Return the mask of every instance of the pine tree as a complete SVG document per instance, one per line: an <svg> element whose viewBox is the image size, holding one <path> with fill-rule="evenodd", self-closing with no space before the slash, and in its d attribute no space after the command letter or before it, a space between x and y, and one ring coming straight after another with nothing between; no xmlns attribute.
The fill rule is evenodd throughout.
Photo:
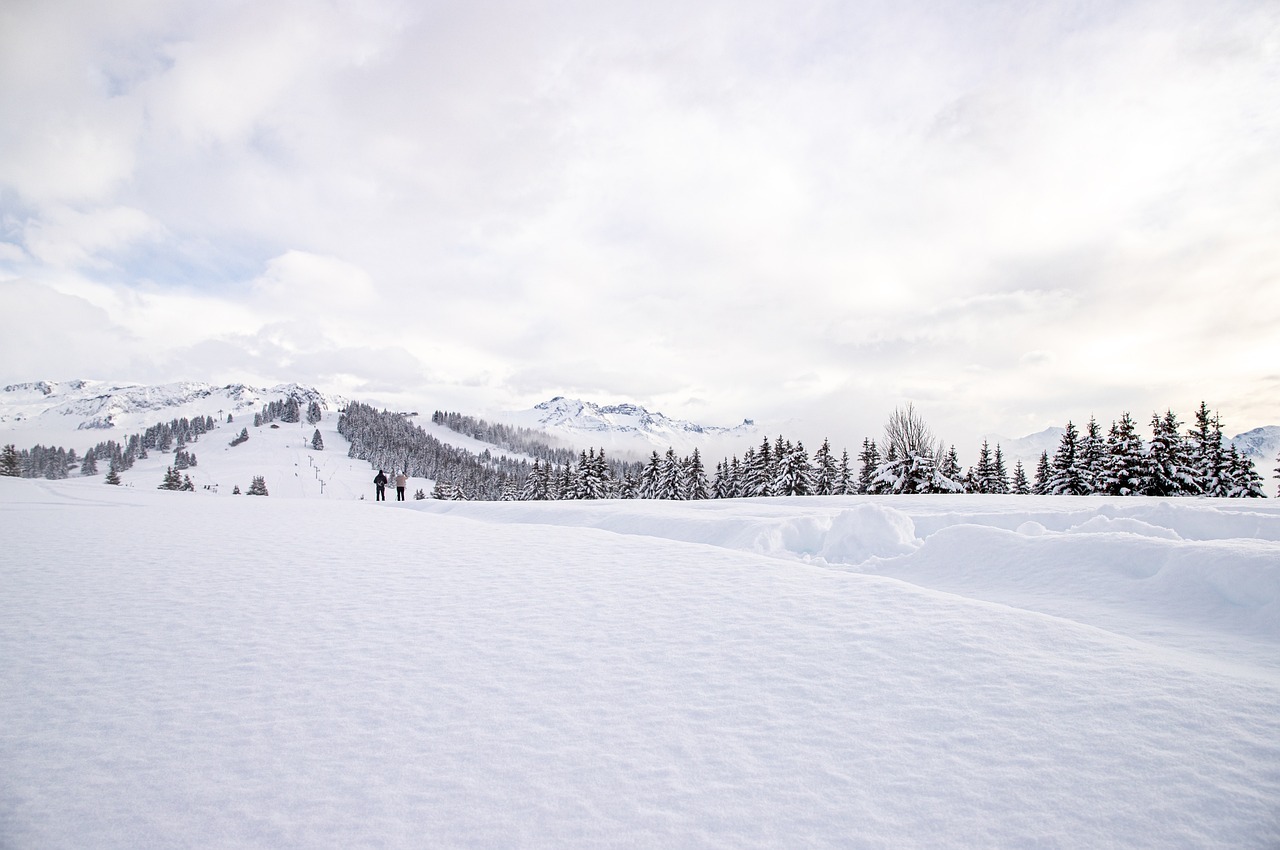
<svg viewBox="0 0 1280 850"><path fill-rule="evenodd" d="M704 465L697 447L695 447L692 454L688 460L686 471L688 486L688 499L693 500L703 500L711 497L711 492Z"/></svg>
<svg viewBox="0 0 1280 850"><path fill-rule="evenodd" d="M419 487L414 494L413 498L416 500L424 500L427 498L425 493L423 489Z"/></svg>
<svg viewBox="0 0 1280 850"><path fill-rule="evenodd" d="M1016 461L1011 488L1013 493L1017 495L1029 495L1031 491L1022 462L1020 459ZM1045 460L1047 467L1047 454Z"/></svg>
<svg viewBox="0 0 1280 850"><path fill-rule="evenodd" d="M161 489L173 491L181 489L182 483L181 478L177 470L171 466L168 467L161 483L157 489Z"/></svg>
<svg viewBox="0 0 1280 850"><path fill-rule="evenodd" d="M1168 410L1164 416L1154 413L1151 423L1152 438L1147 454L1145 469L1147 476L1145 494L1159 497L1193 495L1199 492L1196 477L1189 466L1187 445L1180 433L1181 424L1172 410Z"/></svg>
<svg viewBox="0 0 1280 850"><path fill-rule="evenodd" d="M812 491L814 495L823 496L835 494L838 488L837 471L831 448L828 439L825 438L813 457L813 482Z"/></svg>
<svg viewBox="0 0 1280 850"><path fill-rule="evenodd" d="M250 487L246 492L247 495L269 496L264 476L253 476Z"/></svg>
<svg viewBox="0 0 1280 850"><path fill-rule="evenodd" d="M178 490L189 492L194 492L195 487L189 476L190 475L184 475Z"/></svg>
<svg viewBox="0 0 1280 850"><path fill-rule="evenodd" d="M1047 451L1042 451L1037 467L1034 484L1032 491L1035 495L1046 495L1049 491L1049 483L1053 473L1048 456Z"/></svg>
<svg viewBox="0 0 1280 850"><path fill-rule="evenodd" d="M97 457L95 450L91 447L86 453L81 463L80 472L82 476L89 476L98 474Z"/></svg>
<svg viewBox="0 0 1280 850"><path fill-rule="evenodd" d="M1046 485L1046 495L1087 495L1088 487L1081 470L1080 447L1080 436L1072 421L1068 421L1057 452L1053 460L1052 473Z"/></svg>
<svg viewBox="0 0 1280 850"><path fill-rule="evenodd" d="M1145 451L1134 421L1126 410L1118 422L1113 422L1107 438L1104 463L1097 484L1097 492L1113 496L1140 495L1149 488L1150 475Z"/></svg>
<svg viewBox="0 0 1280 850"><path fill-rule="evenodd" d="M247 431L247 427L241 429L240 436L230 441L230 445L234 447L246 442L249 438Z"/></svg>
<svg viewBox="0 0 1280 850"><path fill-rule="evenodd" d="M1086 431L1080 438L1079 442L1077 467L1085 494L1097 492L1099 479L1103 476L1105 464L1105 441L1095 417L1091 416Z"/></svg>
<svg viewBox="0 0 1280 850"><path fill-rule="evenodd" d="M875 492L873 486L881 460L877 444L869 438L863 438L862 451L859 455L860 469L858 479L858 493L870 493Z"/></svg>
<svg viewBox="0 0 1280 850"><path fill-rule="evenodd" d="M662 477L662 461L655 449L647 464L642 471L640 478L638 496L642 499L659 499L660 484Z"/></svg>
<svg viewBox="0 0 1280 850"><path fill-rule="evenodd" d="M970 479L972 491L981 494L988 494L994 492L994 470L988 441L984 439L978 457L978 462L971 472Z"/></svg>
<svg viewBox="0 0 1280 850"><path fill-rule="evenodd" d="M242 493L238 485L234 485L232 493L234 495L241 495Z"/></svg>
<svg viewBox="0 0 1280 850"><path fill-rule="evenodd" d="M105 477L105 483L112 485L121 485L121 480L117 470L115 462L113 461L110 466L108 472Z"/></svg>
<svg viewBox="0 0 1280 850"><path fill-rule="evenodd" d="M683 500L687 497L684 477L684 472L680 460L676 458L673 447L668 449L660 467L656 498L668 500Z"/></svg>
<svg viewBox="0 0 1280 850"><path fill-rule="evenodd" d="M997 444L994 454L993 465L993 492L999 494L1006 494L1010 492L1010 486L1009 479L1001 446Z"/></svg>
<svg viewBox="0 0 1280 850"><path fill-rule="evenodd" d="M842 454L840 464L838 468L836 487L834 493L836 495L849 495L856 492L857 486L852 473L849 454L846 450L842 450Z"/></svg>
<svg viewBox="0 0 1280 850"><path fill-rule="evenodd" d="M799 442L793 447L788 441L784 446L783 453L778 463L778 467L772 491L775 496L802 496L810 494L812 486L810 465L807 453Z"/></svg>
<svg viewBox="0 0 1280 850"><path fill-rule="evenodd" d="M773 495L772 489L775 473L773 466L773 451L767 437L764 437L760 448L751 455L750 462L745 471L746 478L744 495L750 497L769 496Z"/></svg>
<svg viewBox="0 0 1280 850"><path fill-rule="evenodd" d="M1234 444L1230 444L1227 452L1228 474L1230 483L1227 495L1234 498L1254 498L1265 497L1263 478L1256 473L1252 460L1244 453L1240 451Z"/></svg>
<svg viewBox="0 0 1280 850"><path fill-rule="evenodd" d="M5 445L2 452L0 452L0 476L9 477L20 477L22 473L20 458L15 446L13 443Z"/></svg>
<svg viewBox="0 0 1280 850"><path fill-rule="evenodd" d="M1208 409L1203 400L1195 415L1195 426L1190 432L1191 448L1190 459L1198 491L1205 496L1227 496L1227 484L1226 480L1227 462L1220 419Z"/></svg>
<svg viewBox="0 0 1280 850"><path fill-rule="evenodd" d="M308 424L316 425L323 418L323 414L319 404L313 400L308 404L306 415L306 420Z"/></svg>
<svg viewBox="0 0 1280 850"><path fill-rule="evenodd" d="M324 443L321 434L317 428L314 432L310 444L312 449L318 451L324 451Z"/></svg>
<svg viewBox="0 0 1280 850"><path fill-rule="evenodd" d="M953 444L939 462L935 473L932 491L942 493L959 493L965 490L963 480L964 476L961 470L957 452Z"/></svg>

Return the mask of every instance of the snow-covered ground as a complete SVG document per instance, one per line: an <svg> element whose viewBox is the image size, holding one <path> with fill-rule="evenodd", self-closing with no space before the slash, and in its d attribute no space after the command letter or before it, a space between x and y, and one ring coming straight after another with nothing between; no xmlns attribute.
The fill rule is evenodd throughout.
<svg viewBox="0 0 1280 850"><path fill-rule="evenodd" d="M89 482L0 479L0 845L6 848L159 847L1277 847L1280 835L1280 506L1254 501L965 497L777 499L695 503L636 502L501 504L369 501L208 496Z"/></svg>

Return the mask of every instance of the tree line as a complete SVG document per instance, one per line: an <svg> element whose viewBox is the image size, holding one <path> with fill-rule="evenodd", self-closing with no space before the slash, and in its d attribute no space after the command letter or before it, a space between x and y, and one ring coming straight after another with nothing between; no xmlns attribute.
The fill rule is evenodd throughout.
<svg viewBox="0 0 1280 850"><path fill-rule="evenodd" d="M962 493L1061 495L1264 497L1263 483L1250 458L1224 440L1221 418L1202 402L1194 417L1194 426L1183 433L1181 420L1172 411L1153 415L1151 440L1145 442L1127 411L1105 431L1093 417L1082 434L1069 420L1053 457L1044 450L1031 477L1019 459L1010 469L1001 446L982 442L975 465L963 470L955 446L944 447L912 405L893 411L879 441L866 437L855 459L844 449L837 454L826 439L813 454L781 435L717 463L709 475L698 451L681 458L670 448L662 456L655 450L646 464L607 462L603 449L580 453L576 461L494 461L487 451L457 476L438 466L433 497L446 499L549 500L629 498L678 500L812 495ZM441 444L441 451L460 451Z"/></svg>

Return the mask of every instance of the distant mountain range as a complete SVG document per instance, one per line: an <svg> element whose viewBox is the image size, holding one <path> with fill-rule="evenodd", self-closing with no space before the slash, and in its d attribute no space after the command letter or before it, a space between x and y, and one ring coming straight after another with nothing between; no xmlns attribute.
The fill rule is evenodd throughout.
<svg viewBox="0 0 1280 850"><path fill-rule="evenodd" d="M687 454L696 446L703 453L726 450L740 453L760 432L752 420L746 419L739 425L729 427L709 426L670 417L634 404L601 405L588 401L556 397L527 410L506 413L501 417L511 424L544 432L577 448L601 447L611 451L645 455L654 450L662 452L671 446L680 454Z"/></svg>
<svg viewBox="0 0 1280 850"><path fill-rule="evenodd" d="M216 385L197 381L149 385L83 380L16 383L0 388L0 432L7 442L56 444L83 449L108 435L93 432L135 433L162 421L183 417L211 416L224 421L227 414L250 417L269 402L293 396L304 405L316 400L326 412L335 412L347 404L347 398L298 384L283 384L263 389L241 384ZM605 405L557 396L528 410L508 412L495 419L539 431L575 450L596 447L639 458L670 447L683 456L697 447L705 456L716 459L741 452L762 437L763 429L748 418L736 426L711 426L670 417L636 404ZM1031 473L1042 451L1054 455L1065 429L1054 427L1018 438L987 437L992 447L999 443L1010 467L1019 459ZM1280 426L1271 425L1239 434L1230 441L1252 458L1259 473L1270 478L1280 453ZM438 439L471 444L475 442L439 428ZM479 452L480 444L466 446Z"/></svg>
<svg viewBox="0 0 1280 850"><path fill-rule="evenodd" d="M80 380L61 382L43 381L6 385L0 393L0 431L28 431L58 435L76 431L118 431L127 433L144 429L158 422L182 417L213 416L224 420L226 415L251 414L270 402L294 396L304 405L316 400L324 410L334 410L346 404L346 399L296 384L288 384L267 388L253 388L240 383L221 386L196 382L180 382L153 386ZM86 436L74 442L94 442L101 437Z"/></svg>

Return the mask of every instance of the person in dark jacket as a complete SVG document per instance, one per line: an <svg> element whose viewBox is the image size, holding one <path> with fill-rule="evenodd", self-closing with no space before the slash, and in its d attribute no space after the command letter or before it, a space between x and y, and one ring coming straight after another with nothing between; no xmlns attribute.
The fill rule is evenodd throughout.
<svg viewBox="0 0 1280 850"><path fill-rule="evenodd" d="M375 498L376 501L386 501L386 495L385 489L388 479L383 470L379 469L377 476L375 476L374 481L376 489Z"/></svg>

